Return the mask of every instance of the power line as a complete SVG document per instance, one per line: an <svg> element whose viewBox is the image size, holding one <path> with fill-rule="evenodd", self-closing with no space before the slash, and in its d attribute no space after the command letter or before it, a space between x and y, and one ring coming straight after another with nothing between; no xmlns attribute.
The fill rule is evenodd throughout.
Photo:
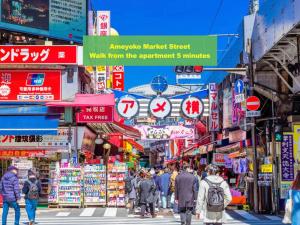
<svg viewBox="0 0 300 225"><path fill-rule="evenodd" d="M223 4L224 0L220 0L220 2L217 10L212 22L208 33L212 33L211 32L215 24L217 18L219 14Z"/></svg>

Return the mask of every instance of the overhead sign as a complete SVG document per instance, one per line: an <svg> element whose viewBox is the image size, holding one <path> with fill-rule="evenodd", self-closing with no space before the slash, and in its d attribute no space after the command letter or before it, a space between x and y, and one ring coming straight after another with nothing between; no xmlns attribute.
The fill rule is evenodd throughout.
<svg viewBox="0 0 300 225"><path fill-rule="evenodd" d="M2 29L26 33L60 39L70 41L82 42L82 38L86 33L86 6L87 1L77 0L68 1L48 0L2 0L0 3L0 28Z"/></svg>
<svg viewBox="0 0 300 225"><path fill-rule="evenodd" d="M0 153L0 157L10 158L15 157L19 158L20 157L28 158L29 157L40 157L45 155L46 153L46 151L44 150L1 150Z"/></svg>
<svg viewBox="0 0 300 225"><path fill-rule="evenodd" d="M100 93L106 89L107 85L106 68L106 66L97 66L96 69L96 93Z"/></svg>
<svg viewBox="0 0 300 225"><path fill-rule="evenodd" d="M134 97L130 96L122 96L117 103L117 111L121 117L125 118L126 119L130 119L136 116L139 112L139 104L137 100Z"/></svg>
<svg viewBox="0 0 300 225"><path fill-rule="evenodd" d="M149 108L150 114L157 118L158 118L162 119L170 115L172 107L171 103L167 98L161 97L156 97L150 101Z"/></svg>
<svg viewBox="0 0 300 225"><path fill-rule="evenodd" d="M273 171L273 165L271 164L265 164L261 165L261 172L264 173L272 173Z"/></svg>
<svg viewBox="0 0 300 225"><path fill-rule="evenodd" d="M77 57L77 46L59 45L54 46L24 45L0 45L0 64L56 64L54 65L60 64L64 65L71 64L78 64Z"/></svg>
<svg viewBox="0 0 300 225"><path fill-rule="evenodd" d="M24 135L20 136L16 135L16 136L12 135L0 136L0 149L22 149L26 148L26 149L30 148L34 149L37 148L41 149L54 148L56 149L61 148L68 149L69 137L71 137L71 146L75 148L75 131L76 131L74 127L71 128L71 134L69 134L69 128L65 127L59 127L58 130L58 134L56 135Z"/></svg>
<svg viewBox="0 0 300 225"><path fill-rule="evenodd" d="M261 111L246 111L246 117L260 117L261 115Z"/></svg>
<svg viewBox="0 0 300 225"><path fill-rule="evenodd" d="M181 108L181 110L184 116L191 119L195 119L201 117L203 113L204 109L204 105L201 99L194 97L190 97L182 101Z"/></svg>
<svg viewBox="0 0 300 225"><path fill-rule="evenodd" d="M195 131L193 127L183 126L155 126L140 125L133 127L136 129L140 131L142 140L160 140L179 139L194 139L195 137Z"/></svg>
<svg viewBox="0 0 300 225"><path fill-rule="evenodd" d="M244 89L244 82L240 79L239 79L235 82L234 87L234 89L236 94L240 94L243 93Z"/></svg>
<svg viewBox="0 0 300 225"><path fill-rule="evenodd" d="M102 36L106 36L110 35L110 11L97 11L97 25L96 32L97 30L97 35Z"/></svg>
<svg viewBox="0 0 300 225"><path fill-rule="evenodd" d="M210 83L209 86L209 104L210 109L209 120L209 131L219 131L220 127L219 122L219 114L218 91L218 87L216 83Z"/></svg>
<svg viewBox="0 0 300 225"><path fill-rule="evenodd" d="M112 88L116 90L123 91L124 91L124 67L122 66L115 66L113 67L112 80Z"/></svg>
<svg viewBox="0 0 300 225"><path fill-rule="evenodd" d="M254 96L251 96L247 98L246 104L247 110L253 111L257 111L260 107L260 99L258 97Z"/></svg>
<svg viewBox="0 0 300 225"><path fill-rule="evenodd" d="M61 72L53 70L27 70L0 70L0 101L19 102L36 102L57 101L61 101Z"/></svg>
<svg viewBox="0 0 300 225"><path fill-rule="evenodd" d="M196 65L200 64L206 66L217 66L217 37L209 36L128 36L84 36L84 65L87 66L106 65L145 66L175 66L184 64L187 65Z"/></svg>
<svg viewBox="0 0 300 225"><path fill-rule="evenodd" d="M76 122L79 123L107 123L114 122L114 107L112 106L96 106L92 107L82 107L80 112L76 114Z"/></svg>

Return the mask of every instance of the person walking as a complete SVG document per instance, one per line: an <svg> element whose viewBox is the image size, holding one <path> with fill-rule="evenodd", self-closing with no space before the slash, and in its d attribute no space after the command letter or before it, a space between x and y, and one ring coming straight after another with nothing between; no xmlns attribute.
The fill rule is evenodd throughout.
<svg viewBox="0 0 300 225"><path fill-rule="evenodd" d="M168 168L166 168L165 167L164 172L161 176L161 197L162 207L164 210L167 209L168 203L168 197L170 193L170 179L171 175Z"/></svg>
<svg viewBox="0 0 300 225"><path fill-rule="evenodd" d="M26 206L25 207L29 221L29 225L33 225L35 223L37 204L38 206L38 202L41 192L41 184L37 178L35 173L33 170L29 170L28 173L28 180L26 180L22 189L23 194L25 194L25 202Z"/></svg>
<svg viewBox="0 0 300 225"><path fill-rule="evenodd" d="M291 189L288 194L288 198L287 199L291 200L290 203L291 203L289 207L290 209L291 207L291 212L288 212L291 214L291 218L288 219L292 221L288 221L293 225L300 225L300 171L298 171L295 179L292 185ZM287 203L288 205L288 200ZM288 222L283 222L286 223Z"/></svg>
<svg viewBox="0 0 300 225"><path fill-rule="evenodd" d="M173 171L170 178L170 191L169 193L170 205L173 210L174 213L178 213L178 206L175 201L175 183L176 177L177 177L179 173L178 174L179 169L177 165L174 165Z"/></svg>
<svg viewBox="0 0 300 225"><path fill-rule="evenodd" d="M141 208L141 218L145 218L145 214L147 206L149 206L152 217L155 218L156 216L154 208L155 196L156 188L155 183L149 173L141 173L141 180L139 184L139 194L140 198L139 201Z"/></svg>
<svg viewBox="0 0 300 225"><path fill-rule="evenodd" d="M200 182L200 186L199 191L196 208L196 215L199 220L200 218L200 213L203 212L204 220L204 224L209 225L222 225L223 221L224 211L227 206L232 200L230 189L228 184L223 178L218 175L219 171L218 167L214 165L209 165L207 168L207 175L208 175L205 179Z"/></svg>
<svg viewBox="0 0 300 225"><path fill-rule="evenodd" d="M3 204L2 221L2 225L6 225L7 223L7 218L9 210L9 208L13 208L15 212L15 220L14 225L19 225L21 213L20 212L20 207L18 203L18 202L21 198L20 192L19 181L17 176L18 170L15 166L11 166L7 168L9 169L8 170L2 178L0 184L0 192L3 197Z"/></svg>
<svg viewBox="0 0 300 225"><path fill-rule="evenodd" d="M130 170L129 175L126 179L125 182L125 189L126 193L128 196L129 210L129 214L134 214L135 210L135 206L137 195L137 180L135 176L135 172L132 170Z"/></svg>
<svg viewBox="0 0 300 225"><path fill-rule="evenodd" d="M154 176L153 174L153 179L155 183L156 187L155 200L155 209L156 207L158 211L159 211L161 207L160 205L161 199L161 189L162 191L161 182L161 176L159 175L160 171L159 169L156 169L155 172Z"/></svg>
<svg viewBox="0 0 300 225"><path fill-rule="evenodd" d="M175 184L175 201L178 205L179 212L180 214L181 224L184 225L191 225L192 217L192 213L195 206L195 202L197 197L197 181L191 170L190 171L189 166L185 165L182 172L176 177Z"/></svg>

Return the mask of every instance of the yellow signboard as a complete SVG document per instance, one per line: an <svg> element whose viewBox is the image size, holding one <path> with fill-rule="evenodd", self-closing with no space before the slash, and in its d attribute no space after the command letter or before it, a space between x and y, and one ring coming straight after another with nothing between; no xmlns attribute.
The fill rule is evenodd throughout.
<svg viewBox="0 0 300 225"><path fill-rule="evenodd" d="M271 164L265 164L261 165L261 172L264 173L272 173L273 171L273 165Z"/></svg>

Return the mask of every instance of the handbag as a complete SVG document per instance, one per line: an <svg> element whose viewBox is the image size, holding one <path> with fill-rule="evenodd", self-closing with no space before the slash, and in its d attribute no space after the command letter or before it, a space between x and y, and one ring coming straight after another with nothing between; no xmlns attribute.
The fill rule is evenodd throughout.
<svg viewBox="0 0 300 225"><path fill-rule="evenodd" d="M284 218L282 222L285 224L292 224L291 218L292 210L292 199L290 198L288 199L287 199L285 207L285 213Z"/></svg>

